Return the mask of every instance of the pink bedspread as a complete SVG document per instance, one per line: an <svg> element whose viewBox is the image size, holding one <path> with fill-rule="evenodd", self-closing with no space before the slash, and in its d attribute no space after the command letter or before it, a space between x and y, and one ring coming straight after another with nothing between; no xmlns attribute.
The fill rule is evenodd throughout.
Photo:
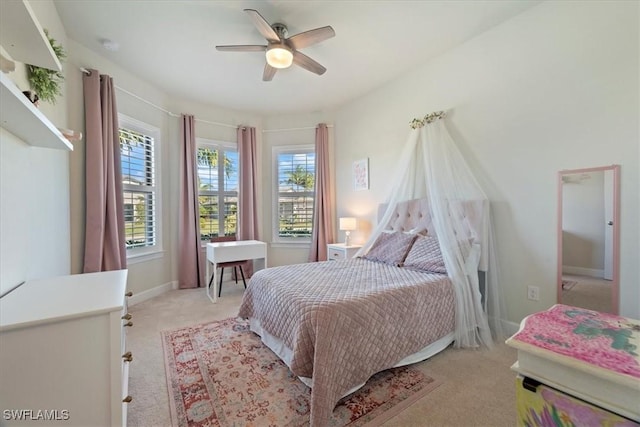
<svg viewBox="0 0 640 427"><path fill-rule="evenodd" d="M619 316L561 304L556 304L548 310L530 315L522 322L521 329L506 342L517 348L522 348L522 343L529 345L537 352L547 352L569 357L572 365L581 363L603 370L608 374L615 373L640 379L640 357L636 343L640 342L640 321Z"/></svg>
<svg viewBox="0 0 640 427"><path fill-rule="evenodd" d="M282 340L294 353L290 368L295 376L310 377L314 380L311 395L311 426L326 426L337 401L350 389L365 382L372 375L395 365L398 361L446 335L454 330L454 294L449 278L445 275L425 273L359 259L351 259L271 268L255 273L245 294L238 315L244 318L257 318L266 331Z"/></svg>

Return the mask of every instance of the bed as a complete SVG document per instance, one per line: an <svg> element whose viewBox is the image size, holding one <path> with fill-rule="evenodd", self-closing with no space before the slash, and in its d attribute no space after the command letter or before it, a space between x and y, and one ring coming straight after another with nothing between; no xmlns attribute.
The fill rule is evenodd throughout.
<svg viewBox="0 0 640 427"><path fill-rule="evenodd" d="M388 224L388 233L381 234L379 239L394 240L395 246L373 246L365 256L347 260L310 263L271 268L255 273L245 294L239 312L240 317L249 319L251 330L260 335L263 342L287 364L291 371L311 388L311 426L326 425L336 404L340 398L358 389L374 374L383 370L423 360L443 350L452 342L455 325L455 296L451 282L445 271L436 268L443 262L437 260L435 268L431 268L433 252L439 247L432 248L431 224L425 199L400 203ZM429 270L424 269L424 253L412 257L412 253L418 246L429 249ZM402 244L409 245L404 255ZM393 262L400 257L405 263Z"/></svg>

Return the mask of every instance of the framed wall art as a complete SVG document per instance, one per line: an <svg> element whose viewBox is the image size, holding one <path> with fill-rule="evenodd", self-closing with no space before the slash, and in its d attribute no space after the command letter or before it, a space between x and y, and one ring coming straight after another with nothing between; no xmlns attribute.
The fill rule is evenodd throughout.
<svg viewBox="0 0 640 427"><path fill-rule="evenodd" d="M358 160L353 162L352 170L353 174L354 186L355 191L365 190L369 190L369 171L368 165L369 161L367 157L364 159Z"/></svg>

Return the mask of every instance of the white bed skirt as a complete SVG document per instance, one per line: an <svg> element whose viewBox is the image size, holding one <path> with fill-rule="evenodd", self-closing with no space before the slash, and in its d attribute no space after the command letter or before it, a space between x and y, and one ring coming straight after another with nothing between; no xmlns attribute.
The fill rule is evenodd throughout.
<svg viewBox="0 0 640 427"><path fill-rule="evenodd" d="M293 355L292 350L287 347L282 340L270 334L263 329L259 320L255 318L249 318L250 326L250 330L257 334L261 337L261 341L277 355L290 368ZM404 358L396 364L393 368L416 363L427 359L447 348L454 340L454 333L452 332L428 345L417 352ZM299 377L304 384L311 388L313 387L313 379L306 377ZM343 397L349 395L365 385L365 382L348 391Z"/></svg>

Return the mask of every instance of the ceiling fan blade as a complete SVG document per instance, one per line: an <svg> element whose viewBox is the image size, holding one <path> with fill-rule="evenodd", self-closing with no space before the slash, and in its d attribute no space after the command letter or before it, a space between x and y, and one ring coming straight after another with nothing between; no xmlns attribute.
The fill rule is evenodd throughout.
<svg viewBox="0 0 640 427"><path fill-rule="evenodd" d="M326 68L314 60L298 51L293 51L293 63L307 70L320 75L324 74L326 72Z"/></svg>
<svg viewBox="0 0 640 427"><path fill-rule="evenodd" d="M271 42L279 42L280 38L270 25L256 10L250 9L244 9L245 12L247 12L254 25L263 36L266 39Z"/></svg>
<svg viewBox="0 0 640 427"><path fill-rule="evenodd" d="M268 46L260 45L223 45L221 46L216 46L216 49L220 51L229 51L242 52L265 51Z"/></svg>
<svg viewBox="0 0 640 427"><path fill-rule="evenodd" d="M265 64L265 66L263 74L263 81L271 81L276 73L277 72L277 68L273 67L268 64Z"/></svg>
<svg viewBox="0 0 640 427"><path fill-rule="evenodd" d="M293 36L287 39L295 49L299 49L316 44L330 38L335 36L335 32L331 26L327 26L318 28L300 33Z"/></svg>

